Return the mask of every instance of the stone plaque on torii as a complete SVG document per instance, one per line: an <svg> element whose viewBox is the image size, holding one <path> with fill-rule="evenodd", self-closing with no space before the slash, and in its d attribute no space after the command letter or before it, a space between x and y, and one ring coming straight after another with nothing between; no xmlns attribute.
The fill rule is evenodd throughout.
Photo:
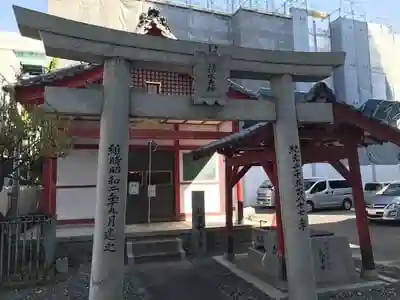
<svg viewBox="0 0 400 300"><path fill-rule="evenodd" d="M214 120L228 121L239 120L272 121L274 125L281 205L286 251L289 298L293 300L312 300L317 298L314 273L313 273L308 223L299 228L299 222L305 218L299 214L296 202L304 198L302 175L299 171L299 152L298 123L333 122L332 106L328 103L294 103L293 81L314 82L330 77L333 69L344 63L345 53L315 53L253 49L228 45L217 45L188 41L172 40L120 31L73 21L13 6L21 35L43 40L47 55L73 60L104 64L103 84L96 87L81 89L46 87L45 92L46 105L52 110L69 115L101 115L97 185L97 197L92 268L89 300L121 300L123 296L124 238L125 212L127 181L129 117L165 119ZM139 68L186 73L194 78L194 94L190 96L172 95L150 95L131 87L132 76L130 68ZM227 78L269 80L275 97L265 100L229 99L227 95Z"/></svg>

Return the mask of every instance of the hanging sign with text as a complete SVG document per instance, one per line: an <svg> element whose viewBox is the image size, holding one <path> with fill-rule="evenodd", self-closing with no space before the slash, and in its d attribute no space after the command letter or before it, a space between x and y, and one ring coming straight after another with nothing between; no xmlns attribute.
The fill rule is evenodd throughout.
<svg viewBox="0 0 400 300"><path fill-rule="evenodd" d="M228 80L230 76L230 56L226 55L220 55L218 52L218 45L210 45L209 53L203 52L197 52L195 55L196 62L193 70L194 74L194 87L193 104L203 104L212 105L216 104L220 105L224 105L227 92L229 88L229 84Z"/></svg>
<svg viewBox="0 0 400 300"><path fill-rule="evenodd" d="M152 198L156 197L156 186L154 185L148 185L148 196Z"/></svg>
<svg viewBox="0 0 400 300"><path fill-rule="evenodd" d="M128 189L129 195L139 195L139 192L140 182L134 181L130 182L129 181L129 185Z"/></svg>

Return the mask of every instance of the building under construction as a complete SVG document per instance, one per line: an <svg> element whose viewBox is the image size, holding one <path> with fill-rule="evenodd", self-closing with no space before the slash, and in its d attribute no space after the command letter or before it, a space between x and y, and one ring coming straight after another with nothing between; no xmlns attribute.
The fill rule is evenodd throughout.
<svg viewBox="0 0 400 300"><path fill-rule="evenodd" d="M166 19L171 30L178 39L210 42L218 44L233 44L241 46L268 49L307 51L346 51L346 61L344 66L336 70L332 78L327 79L327 83L335 90L338 99L358 107L370 99L394 100L400 98L400 86L397 79L400 75L400 68L395 66L395 55L399 52L396 45L397 35L386 25L369 23L362 9L353 1L340 0L341 6L330 12L321 11L307 5L307 0L280 1L276 0L176 0L167 1L111 0L94 1L84 0L72 0L66 1L48 0L48 13L65 18L126 31L134 31L139 21L139 16L150 8L158 8ZM378 166L374 164L389 164L382 161L373 161L371 165L363 166L363 181L368 181L400 179L397 162L392 162L390 166ZM265 176L262 170L253 169L245 179L245 195L245 200L255 198L254 191ZM321 176L334 177L339 176L331 167L323 164L314 164L304 167L305 176ZM236 82L246 89L256 92L262 89L268 92L268 82L251 80L242 80ZM296 91L308 91L312 84L308 83L297 83L295 87Z"/></svg>

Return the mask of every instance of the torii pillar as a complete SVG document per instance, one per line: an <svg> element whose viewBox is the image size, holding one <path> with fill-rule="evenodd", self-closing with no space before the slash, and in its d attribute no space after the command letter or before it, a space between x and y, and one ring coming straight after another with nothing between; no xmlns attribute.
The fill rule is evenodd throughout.
<svg viewBox="0 0 400 300"><path fill-rule="evenodd" d="M127 193L127 183L129 140L129 121L130 87L132 79L130 64L127 60L120 58L112 58L105 61L104 65L103 86L103 102L101 115L97 181L96 189L97 195L91 277L89 300L100 300L123 299L123 284L124 252L125 213Z"/></svg>
<svg viewBox="0 0 400 300"><path fill-rule="evenodd" d="M281 212L284 232L284 239L289 299L310 300L317 300L315 277L312 256L308 253L312 253L308 223L308 218L306 208L306 201L303 183L302 167L298 128L296 106L293 90L293 83L291 75L284 75L279 77L273 77L270 81L271 87L277 100L276 107L277 120L274 124L274 138L276 157L276 168L277 170Z"/></svg>

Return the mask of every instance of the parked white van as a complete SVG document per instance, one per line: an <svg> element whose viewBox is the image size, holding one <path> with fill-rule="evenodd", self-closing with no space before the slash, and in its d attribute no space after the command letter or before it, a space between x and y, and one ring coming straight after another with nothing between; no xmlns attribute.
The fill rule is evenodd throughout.
<svg viewBox="0 0 400 300"><path fill-rule="evenodd" d="M343 179L335 179L315 178L304 178L304 188L306 197L307 209L309 212L316 209L333 208L342 208L349 211L353 206L352 195L352 189L349 183ZM257 206L268 206L275 207L275 200L273 188L269 181L264 181L257 190Z"/></svg>
<svg viewBox="0 0 400 300"><path fill-rule="evenodd" d="M306 197L307 209L309 212L315 209L334 208L341 208L346 210L350 210L353 206L352 193L352 189L350 184L346 180L342 179L333 179L311 178L305 178L304 181L304 185Z"/></svg>

